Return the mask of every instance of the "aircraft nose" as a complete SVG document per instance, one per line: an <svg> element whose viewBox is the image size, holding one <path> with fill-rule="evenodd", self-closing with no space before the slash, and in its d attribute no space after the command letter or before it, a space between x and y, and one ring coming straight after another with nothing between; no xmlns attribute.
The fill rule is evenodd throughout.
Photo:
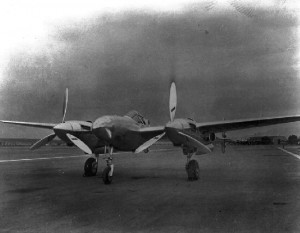
<svg viewBox="0 0 300 233"><path fill-rule="evenodd" d="M72 131L72 127L70 123L66 122L65 123L61 123L57 125L53 128L55 132L56 131Z"/></svg>
<svg viewBox="0 0 300 233"><path fill-rule="evenodd" d="M109 130L111 119L107 117L101 117L97 119L93 124L92 130L95 135L99 138L103 140L107 141L111 140L112 136L112 133L110 129Z"/></svg>
<svg viewBox="0 0 300 233"><path fill-rule="evenodd" d="M176 121L170 121L172 122L168 122L165 127L165 131L169 139L175 144L177 144L181 142L181 137L178 132L179 132L180 129L182 129L182 124L180 122Z"/></svg>
<svg viewBox="0 0 300 233"><path fill-rule="evenodd" d="M111 122L111 120L109 116L105 116L101 117L97 119L96 120L93 124L93 129L99 128L102 127L108 127Z"/></svg>
<svg viewBox="0 0 300 233"><path fill-rule="evenodd" d="M110 141L112 138L112 133L109 128L101 127L97 127L99 128L93 128L93 132L98 138L106 141Z"/></svg>
<svg viewBox="0 0 300 233"><path fill-rule="evenodd" d="M176 135L178 133L177 130L177 129L174 124L172 124L173 122L169 123L167 123L165 127L166 134L170 137L168 138L172 138L171 134L172 135Z"/></svg>
<svg viewBox="0 0 300 233"><path fill-rule="evenodd" d="M182 124L180 122L176 121L171 121L167 123L165 127L166 129L170 129L170 130L174 129L175 130L182 129Z"/></svg>

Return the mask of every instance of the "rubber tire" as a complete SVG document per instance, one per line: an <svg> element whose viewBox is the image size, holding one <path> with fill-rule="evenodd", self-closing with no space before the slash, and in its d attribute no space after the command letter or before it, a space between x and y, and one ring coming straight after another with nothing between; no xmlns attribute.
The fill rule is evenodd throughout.
<svg viewBox="0 0 300 233"><path fill-rule="evenodd" d="M109 176L109 173L111 169L108 165L103 171L102 176L102 177L104 184L111 184L112 180L112 176Z"/></svg>
<svg viewBox="0 0 300 233"><path fill-rule="evenodd" d="M191 160L186 166L187 176L188 174L188 180L190 181L194 181L199 179L199 165L197 161L195 160Z"/></svg>
<svg viewBox="0 0 300 233"><path fill-rule="evenodd" d="M97 169L98 165L95 158L88 158L85 163L84 168L84 176L95 176L97 173Z"/></svg>

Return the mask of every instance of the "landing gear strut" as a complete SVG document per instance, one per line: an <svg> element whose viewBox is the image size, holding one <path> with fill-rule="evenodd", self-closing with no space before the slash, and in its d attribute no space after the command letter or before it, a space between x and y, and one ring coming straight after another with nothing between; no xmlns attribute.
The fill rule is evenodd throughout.
<svg viewBox="0 0 300 233"><path fill-rule="evenodd" d="M105 158L107 165L107 167L103 170L102 175L102 177L104 184L111 184L113 176L114 166L112 163L112 157L113 151L113 147L110 147L109 150L109 155ZM106 152L106 147L105 149L105 154Z"/></svg>
<svg viewBox="0 0 300 233"><path fill-rule="evenodd" d="M221 149L222 153L225 153L226 145L226 138L227 136L225 132L223 132L222 135L222 139L223 139L221 143Z"/></svg>
<svg viewBox="0 0 300 233"><path fill-rule="evenodd" d="M97 172L98 164L98 157L100 156L96 155L96 158L91 157L86 160L84 167L84 176L90 177L91 176L95 176Z"/></svg>
<svg viewBox="0 0 300 233"><path fill-rule="evenodd" d="M188 153L187 158L186 169L188 177L189 182L190 181L194 181L199 179L199 165L197 161L195 160L191 160L192 157L194 153Z"/></svg>

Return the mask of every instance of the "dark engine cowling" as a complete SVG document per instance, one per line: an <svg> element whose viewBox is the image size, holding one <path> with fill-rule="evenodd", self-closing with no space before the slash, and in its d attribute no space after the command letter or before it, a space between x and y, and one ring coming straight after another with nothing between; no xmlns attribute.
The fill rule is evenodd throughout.
<svg viewBox="0 0 300 233"><path fill-rule="evenodd" d="M183 150L183 154L186 155L190 154L191 153L195 153L197 150L197 148L193 147L189 147L184 145L182 148Z"/></svg>
<svg viewBox="0 0 300 233"><path fill-rule="evenodd" d="M215 133L210 133L209 136L209 141L214 141L216 138Z"/></svg>

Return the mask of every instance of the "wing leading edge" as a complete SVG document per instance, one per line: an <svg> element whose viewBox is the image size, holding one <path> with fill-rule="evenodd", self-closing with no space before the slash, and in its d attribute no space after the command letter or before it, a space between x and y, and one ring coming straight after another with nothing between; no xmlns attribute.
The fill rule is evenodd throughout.
<svg viewBox="0 0 300 233"><path fill-rule="evenodd" d="M0 120L0 122L9 124L20 125L24 126L40 128L53 129L53 127L57 125L57 124L50 123L46 123L30 122L13 121Z"/></svg>
<svg viewBox="0 0 300 233"><path fill-rule="evenodd" d="M151 126L152 127L148 126L150 127L144 127L139 129L138 131L142 136L143 137L148 140L149 139L153 137L157 136L165 132L164 126L153 126L155 127Z"/></svg>
<svg viewBox="0 0 300 233"><path fill-rule="evenodd" d="M212 132L216 133L221 132L230 131L249 128L255 127L259 127L272 125L300 121L300 115L296 115L294 116L290 116L272 117L260 118L244 119L236 120L222 121L203 123L197 123L196 126L197 127L199 131L206 132Z"/></svg>

